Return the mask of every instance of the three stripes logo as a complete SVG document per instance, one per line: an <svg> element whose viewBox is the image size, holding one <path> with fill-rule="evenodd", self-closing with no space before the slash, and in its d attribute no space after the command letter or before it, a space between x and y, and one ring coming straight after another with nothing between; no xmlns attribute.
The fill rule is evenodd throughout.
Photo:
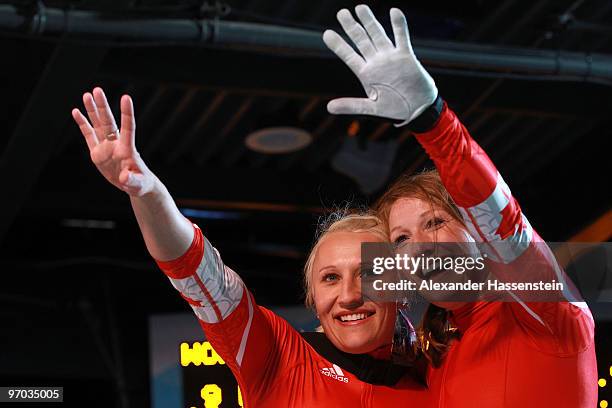
<svg viewBox="0 0 612 408"><path fill-rule="evenodd" d="M326 368L328 367L322 368L320 370L321 374L322 374L331 378L333 378L341 382L348 383L348 379L344 374L340 367L333 363L332 367Z"/></svg>

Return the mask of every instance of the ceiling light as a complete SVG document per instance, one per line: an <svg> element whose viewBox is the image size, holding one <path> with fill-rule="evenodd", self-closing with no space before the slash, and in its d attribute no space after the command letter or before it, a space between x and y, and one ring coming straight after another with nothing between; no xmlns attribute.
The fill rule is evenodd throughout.
<svg viewBox="0 0 612 408"><path fill-rule="evenodd" d="M258 153L271 154L284 154L294 152L302 149L308 146L312 141L312 137L309 132L297 127L268 127L250 133L246 138L245 143L248 148Z"/></svg>

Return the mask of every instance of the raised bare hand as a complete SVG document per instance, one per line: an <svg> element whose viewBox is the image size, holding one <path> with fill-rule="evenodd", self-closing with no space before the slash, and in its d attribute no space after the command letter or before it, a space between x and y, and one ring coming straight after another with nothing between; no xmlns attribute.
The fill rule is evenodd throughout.
<svg viewBox="0 0 612 408"><path fill-rule="evenodd" d="M72 115L85 139L90 152L90 156L92 161L103 176L112 184L132 196L142 196L152 191L155 183L156 177L147 167L141 158L135 147L135 120L133 104L130 96L124 95L121 99L121 129L119 130L102 89L97 87L91 93L87 92L82 96L88 119L76 108L72 110Z"/></svg>

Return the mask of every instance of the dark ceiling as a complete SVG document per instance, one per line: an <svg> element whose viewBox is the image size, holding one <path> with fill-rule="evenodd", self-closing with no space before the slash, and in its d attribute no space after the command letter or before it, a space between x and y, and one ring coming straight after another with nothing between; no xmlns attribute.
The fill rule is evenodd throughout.
<svg viewBox="0 0 612 408"><path fill-rule="evenodd" d="M328 116L325 107L328 100L337 95L362 95L360 85L341 62L329 56L273 52L252 47L203 46L165 41L126 41L114 36L39 34L7 28L0 29L2 56L0 109L3 113L0 140L0 175L4 193L1 200L0 249L4 283L0 291L0 314L13 334L2 331L0 342L8 345L0 353L11 369L0 376L35 381L30 365L16 371L20 347L30 347L31 338L50 342L38 377L45 380L57 374L58 358L73 347L75 358L61 357L64 378L86 388L88 374L113 386L102 357L91 357L86 376L77 356L99 353L91 341L111 342L113 332L121 333L123 353L136 353L126 367L132 399L146 401L146 352L136 348L146 337L146 315L186 309L147 256L126 196L107 185L90 163L86 147L69 113L81 103L81 93L102 85L116 111L120 94L129 93L135 100L138 150L184 209L204 211L196 219L233 268L239 271L262 304L300 303L300 270L318 219L327 209L370 204L398 174L432 166L409 133L381 119ZM612 97L610 84L586 78L501 73L447 67L424 60L445 99L492 157L534 226L549 241L563 241L580 232L609 210L611 201L609 149ZM371 6L386 26L389 7L400 6L407 16L418 56L420 43L483 44L527 50L573 51L583 55L612 54L612 1L522 0L450 2L377 2ZM313 30L338 29L335 11L358 3L338 0L308 1L227 0L220 20L255 22ZM214 17L214 7L202 9L203 2L150 0L115 2L107 0L57 1L45 1L46 8L90 10L110 19L133 17L189 19ZM398 144L387 180L373 194L365 194L354 180L333 169L332 162L344 144L351 126L362 147ZM266 155L248 150L244 144L245 135L263 126L296 124L312 133L314 142L304 150L284 155ZM23 16L33 11L35 2L17 1L1 4L16 7Z"/></svg>

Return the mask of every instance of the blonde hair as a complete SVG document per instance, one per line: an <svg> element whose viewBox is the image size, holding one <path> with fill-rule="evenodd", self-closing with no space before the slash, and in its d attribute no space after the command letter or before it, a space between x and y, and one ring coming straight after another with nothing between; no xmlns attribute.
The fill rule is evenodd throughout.
<svg viewBox="0 0 612 408"><path fill-rule="evenodd" d="M312 276L315 259L319 248L325 237L332 233L337 232L371 233L380 237L385 241L388 239L385 227L380 219L371 212L365 211L361 211L350 213L346 210L341 210L333 213L322 221L319 225L314 244L312 248L305 264L303 279L305 295L305 305L310 308L314 308L314 297L312 285Z"/></svg>

